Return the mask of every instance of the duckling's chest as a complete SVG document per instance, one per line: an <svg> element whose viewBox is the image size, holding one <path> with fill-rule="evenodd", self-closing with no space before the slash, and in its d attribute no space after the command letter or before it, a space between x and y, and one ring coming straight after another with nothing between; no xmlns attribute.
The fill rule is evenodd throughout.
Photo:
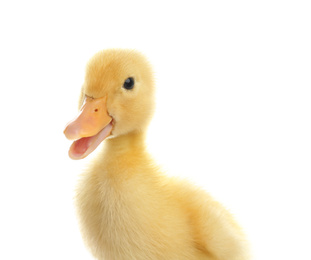
<svg viewBox="0 0 311 260"><path fill-rule="evenodd" d="M118 183L118 181L110 178L97 178L94 176L87 176L81 183L78 188L77 196L76 198L78 211L82 226L83 232L87 232L89 237L90 236L97 239L102 239L109 238L109 242L114 239L115 234L122 232L122 233L127 232L128 229L123 228L131 222L135 226L134 218L135 206L133 209L133 194L135 190L126 185L124 181Z"/></svg>
<svg viewBox="0 0 311 260"><path fill-rule="evenodd" d="M173 256L165 259L192 259L188 257L194 252L188 252L180 253L191 244L191 232L187 227L186 220L176 205L171 205L165 197L162 191L156 188L153 180L140 176L127 179L122 179L100 178L93 176L88 176L81 183L78 189L77 198L77 205L81 228L86 243L96 258L101 259L163 259L163 251ZM172 258L176 254L183 254L178 256L180 258ZM184 249L175 250L183 245ZM131 258L131 255L136 257Z"/></svg>

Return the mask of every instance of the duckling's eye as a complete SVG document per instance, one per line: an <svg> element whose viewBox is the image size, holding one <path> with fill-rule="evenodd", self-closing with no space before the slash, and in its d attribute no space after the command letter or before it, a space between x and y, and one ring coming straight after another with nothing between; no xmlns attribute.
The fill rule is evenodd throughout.
<svg viewBox="0 0 311 260"><path fill-rule="evenodd" d="M123 85L123 89L124 88L128 90L130 90L134 88L134 78L130 77L126 79Z"/></svg>

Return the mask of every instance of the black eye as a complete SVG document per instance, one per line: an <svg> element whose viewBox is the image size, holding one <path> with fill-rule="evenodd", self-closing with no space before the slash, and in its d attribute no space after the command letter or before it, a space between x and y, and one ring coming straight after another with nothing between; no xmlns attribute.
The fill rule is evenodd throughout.
<svg viewBox="0 0 311 260"><path fill-rule="evenodd" d="M123 89L124 88L128 90L130 90L134 88L134 78L130 77L126 79L123 85Z"/></svg>

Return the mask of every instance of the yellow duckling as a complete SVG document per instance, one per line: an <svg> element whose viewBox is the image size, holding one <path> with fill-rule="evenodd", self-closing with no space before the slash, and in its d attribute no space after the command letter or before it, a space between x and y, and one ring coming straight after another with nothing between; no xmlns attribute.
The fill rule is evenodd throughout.
<svg viewBox="0 0 311 260"><path fill-rule="evenodd" d="M89 155L106 138L105 145L98 156L84 173L79 184L76 200L81 229L85 242L96 259L105 260L188 260L196 259L223 260L248 260L246 243L242 231L228 212L205 192L185 182L165 176L156 165L147 152L144 142L146 128L154 111L154 87L151 67L143 56L135 51L111 49L99 52L89 61L86 71L85 81L81 92L79 116L67 125L64 132L67 138L74 141L69 151L69 156L73 159L81 159Z"/></svg>

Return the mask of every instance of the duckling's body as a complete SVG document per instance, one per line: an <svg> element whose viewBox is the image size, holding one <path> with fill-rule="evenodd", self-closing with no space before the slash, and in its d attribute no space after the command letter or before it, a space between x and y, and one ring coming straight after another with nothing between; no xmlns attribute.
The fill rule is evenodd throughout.
<svg viewBox="0 0 311 260"><path fill-rule="evenodd" d="M127 76L135 76L137 88L139 92L119 90L114 86L121 85L115 81L107 85L100 78L115 65L121 66L121 70L127 69L119 63L128 58L136 70L145 62L136 67L135 59L137 55L142 59L139 53L113 50L113 54L105 52L98 54L89 66L95 66L96 70L92 69L92 79L97 74L97 85L99 90L91 90L96 85L89 83L87 77L82 93L93 98L101 98L108 92L106 103L108 114L112 118L110 137L105 142L104 148L94 160L84 173L79 183L76 202L81 225L81 230L86 243L95 257L100 260L190 260L194 259L225 260L248 260L243 234L228 212L205 192L185 182L165 176L152 160L145 148L144 141L145 137L144 130L152 109L152 101L148 97L149 105L144 101L140 103L140 99L152 94L152 81L147 82L138 71L121 76L123 82ZM125 108L121 104L126 104L126 109L136 114L130 116L130 122L121 123L122 119L127 121L126 111L117 112ZM84 154L79 154L73 146L71 153L74 159L84 158ZM114 76L118 77L121 73L117 70L113 70ZM149 91L142 91L144 84L148 85ZM146 107L137 107L134 101ZM113 103L112 95L119 103ZM109 61L103 66L105 57ZM106 80L111 75L105 75Z"/></svg>

